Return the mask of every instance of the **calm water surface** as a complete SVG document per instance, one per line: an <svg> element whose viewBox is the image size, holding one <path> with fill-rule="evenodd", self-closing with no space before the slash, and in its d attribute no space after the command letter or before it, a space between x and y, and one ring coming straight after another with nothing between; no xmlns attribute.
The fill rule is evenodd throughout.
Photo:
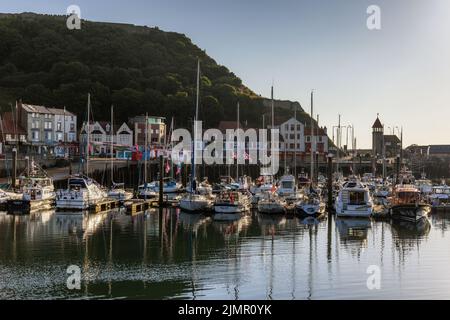
<svg viewBox="0 0 450 320"><path fill-rule="evenodd" d="M9 216L0 212L0 299L110 299L322 299L450 299L450 214L433 214L429 220L416 225L353 219L336 219L332 215L320 221L294 218L265 216L253 213L234 221L219 222L210 217L182 213L172 208L161 211L152 211L132 217L118 211L95 215L72 214L49 212L27 216ZM67 290L67 267L75 264L82 269L81 290ZM369 290L366 284L368 276L367 267L377 264L381 270L381 290Z"/></svg>

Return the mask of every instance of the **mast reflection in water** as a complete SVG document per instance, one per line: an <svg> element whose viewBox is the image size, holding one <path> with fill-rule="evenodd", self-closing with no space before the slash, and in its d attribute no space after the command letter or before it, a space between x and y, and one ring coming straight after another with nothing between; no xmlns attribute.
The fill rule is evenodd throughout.
<svg viewBox="0 0 450 320"><path fill-rule="evenodd" d="M106 298L171 299L365 299L450 298L450 275L446 270L450 263L449 236L450 215L436 215L417 224L327 217L323 220L252 214L225 221L215 221L211 217L183 213L172 208L133 216L117 211L94 215L89 215L46 212L29 216L10 216L0 212L0 299L101 299ZM81 290L67 290L67 268L71 265L80 266L82 273ZM378 265L382 271L381 290L369 290L366 285L369 265Z"/></svg>

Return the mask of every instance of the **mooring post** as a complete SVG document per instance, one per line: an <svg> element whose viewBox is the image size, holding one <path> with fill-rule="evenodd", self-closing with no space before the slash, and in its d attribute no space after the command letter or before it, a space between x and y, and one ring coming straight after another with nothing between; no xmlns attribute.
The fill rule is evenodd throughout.
<svg viewBox="0 0 450 320"><path fill-rule="evenodd" d="M328 154L327 158L328 162L328 168L327 172L328 174L327 181L327 185L328 193L327 191L328 198L328 202L327 204L328 210L330 213L333 206L333 186L332 175L333 167L332 158L332 154Z"/></svg>
<svg viewBox="0 0 450 320"><path fill-rule="evenodd" d="M160 155L159 162L159 203L160 209L163 205L163 185L164 167L164 160L162 155Z"/></svg>
<svg viewBox="0 0 450 320"><path fill-rule="evenodd" d="M17 164L17 150L18 149L14 148L12 150L12 185L11 183L12 189L14 189L16 188L16 184Z"/></svg>

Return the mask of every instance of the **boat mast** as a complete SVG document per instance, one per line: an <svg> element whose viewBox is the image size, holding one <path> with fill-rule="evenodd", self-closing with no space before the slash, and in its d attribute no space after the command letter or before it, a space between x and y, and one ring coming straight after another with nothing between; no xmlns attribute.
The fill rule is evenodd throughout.
<svg viewBox="0 0 450 320"><path fill-rule="evenodd" d="M89 161L90 137L90 93L88 93L88 97L87 114L88 112L87 119L87 142L86 159L86 176L89 176Z"/></svg>
<svg viewBox="0 0 450 320"><path fill-rule="evenodd" d="M114 121L113 114L114 108L112 104L111 106L111 117L110 134L111 144L110 148L111 156L110 158L111 162L111 186L113 185L114 177L114 166L113 168L114 162L113 154L114 142Z"/></svg>
<svg viewBox="0 0 450 320"><path fill-rule="evenodd" d="M144 145L145 143L144 152L144 181L145 187L146 189L147 183L147 167L148 141L148 113L146 113L145 120L145 138Z"/></svg>
<svg viewBox="0 0 450 320"><path fill-rule="evenodd" d="M274 87L272 83L271 92L271 113L272 121L271 130L275 129L274 128ZM271 156L273 156L273 151L274 145L273 145L274 143L271 138ZM274 172L272 170L271 174L272 172L271 176L273 176Z"/></svg>
<svg viewBox="0 0 450 320"><path fill-rule="evenodd" d="M196 105L193 130L194 130L194 135L193 133L194 139L192 148L191 163L191 192L193 193L195 192L194 187L194 181L196 178L196 165L195 161L196 141L197 126L196 128L197 123L196 122L198 118L199 100L200 75L200 61L198 58L197 71L197 79L196 100Z"/></svg>
<svg viewBox="0 0 450 320"><path fill-rule="evenodd" d="M237 105L237 139L236 158L236 182L238 182L239 178L239 165L238 161L239 155L238 157L239 151L239 145L240 139L239 141L240 133L239 135L240 123L240 104L238 100Z"/></svg>
<svg viewBox="0 0 450 320"><path fill-rule="evenodd" d="M310 177L311 185L313 185L314 169L314 125L313 106L313 91L311 91L311 141L311 146L310 151L311 155L310 172Z"/></svg>
<svg viewBox="0 0 450 320"><path fill-rule="evenodd" d="M294 176L296 180L297 178L297 161L296 163L297 157L297 107L295 107L294 111L295 127L294 131L295 137L294 141L295 145L294 152Z"/></svg>

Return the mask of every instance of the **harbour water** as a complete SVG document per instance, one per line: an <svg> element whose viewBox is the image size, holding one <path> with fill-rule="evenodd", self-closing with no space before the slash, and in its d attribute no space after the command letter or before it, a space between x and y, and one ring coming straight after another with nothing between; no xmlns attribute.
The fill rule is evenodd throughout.
<svg viewBox="0 0 450 320"><path fill-rule="evenodd" d="M418 224L352 219L340 219L330 215L321 221L282 216L265 216L252 212L236 221L218 222L211 217L183 213L176 209L166 209L160 211L151 211L131 217L119 211L93 215L48 212L23 216L0 215L0 299L260 299L450 299L450 274L447 269L450 264L450 214L432 214L429 219ZM81 290L68 290L67 285L67 268L73 264L81 268ZM381 273L380 289L368 289L367 280L371 275L366 272L371 265L379 266Z"/></svg>

